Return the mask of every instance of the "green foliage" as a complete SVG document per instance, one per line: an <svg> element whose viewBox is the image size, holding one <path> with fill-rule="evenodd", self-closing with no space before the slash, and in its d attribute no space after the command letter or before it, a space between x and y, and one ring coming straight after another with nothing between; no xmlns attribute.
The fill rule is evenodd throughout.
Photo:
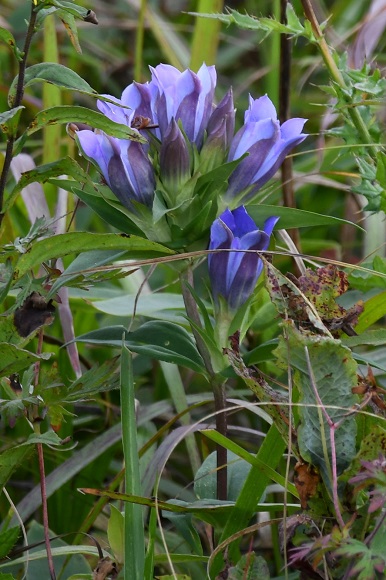
<svg viewBox="0 0 386 580"><path fill-rule="evenodd" d="M0 489L7 488L0 496L0 579L12 580L28 569L28 580L49 578L40 509L45 504L53 533L66 535L51 542L56 575L64 580L106 577L106 569L122 578L205 578L254 579L311 577L377 579L383 577L385 565L386 334L381 322L386 314L386 262L383 249L386 178L383 105L386 89L383 58L366 44L382 36L382 24L369 7L354 0L339 0L328 17L329 39L345 37L345 49L328 46L322 25L304 3L287 4L286 19L279 17L276 4L244 2L223 14L222 0L196 0L186 9L185 2L141 3L94 3L57 0L3 0L0 34L0 293ZM75 154L78 128L84 124L118 139L145 142L151 131L138 132L95 111L96 98L112 106L129 82L148 80L147 65L156 66L161 61L181 69L216 63L218 103L232 84L238 129L249 97L267 93L276 104L289 103L290 117L307 117L308 140L292 156L293 167L273 177L248 205L248 212L260 228L271 215L280 217L271 251L261 257L266 268L247 311L238 311L223 336L213 322L213 303L206 265L210 226L224 208L222 196L239 161L202 155L191 144L191 178L171 203L158 166L163 145L153 135L147 152L156 166L157 189L152 208L133 203L134 212L122 206L90 161ZM279 37L288 39L284 53L292 56L291 84L279 51ZM30 550L23 552L16 512L26 525ZM36 162L28 167L10 160L22 152ZM35 452L43 446L45 476ZM228 409L219 408L219 393L226 397ZM371 226L369 212L378 212L377 226ZM216 457L222 454L226 466L218 471ZM47 499L41 497L40 482L44 477ZM284 192L289 185L294 189L292 201ZM226 413L228 429L220 422Z"/></svg>
<svg viewBox="0 0 386 580"><path fill-rule="evenodd" d="M331 485L331 456L336 453L338 475L349 465L355 455L356 428L355 417L352 411L357 399L352 392L357 383L357 366L348 349L340 345L339 341L319 336L311 337L296 330L290 321L285 325L283 336L280 341L277 353L279 364L287 368L288 364L294 371L294 385L299 394L299 407L297 412L299 416L298 435L299 452L304 460L319 467L326 483ZM335 434L335 450L331 448L330 429L326 419L325 412L337 427Z"/></svg>
<svg viewBox="0 0 386 580"><path fill-rule="evenodd" d="M0 533L0 559L5 558L9 553L16 543L20 535L20 527L14 527Z"/></svg>

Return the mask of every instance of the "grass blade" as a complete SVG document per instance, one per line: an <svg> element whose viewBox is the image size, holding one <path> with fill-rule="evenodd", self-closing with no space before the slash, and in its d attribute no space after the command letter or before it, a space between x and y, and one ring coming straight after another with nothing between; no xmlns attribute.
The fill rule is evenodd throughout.
<svg viewBox="0 0 386 580"><path fill-rule="evenodd" d="M136 425L136 419L132 357L130 352L123 344L122 348L121 365L121 416L123 449L125 464L125 490L127 494L141 494ZM124 580L143 580L144 576L145 548L143 513L143 508L139 505L126 502L124 510L125 517L124 528Z"/></svg>

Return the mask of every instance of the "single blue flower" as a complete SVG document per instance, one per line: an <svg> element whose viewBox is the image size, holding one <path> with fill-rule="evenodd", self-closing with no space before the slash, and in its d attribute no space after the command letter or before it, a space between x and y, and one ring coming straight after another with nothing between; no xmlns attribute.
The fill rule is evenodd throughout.
<svg viewBox="0 0 386 580"><path fill-rule="evenodd" d="M249 199L274 175L288 153L305 139L307 135L301 132L307 119L297 118L290 119L281 125L277 118L277 114L274 105L266 95L255 100L250 96L248 109L245 114L245 121L243 126L236 134L232 142L227 160L232 161L238 159L248 151L248 156L242 160L229 179L229 186L224 198L231 200L246 190L243 201Z"/></svg>
<svg viewBox="0 0 386 580"><path fill-rule="evenodd" d="M107 184L123 205L132 211L135 209L132 202L136 201L150 207L152 206L155 188L155 179L153 167L144 148L138 142L111 137L102 132L86 130L77 132L77 138L83 154L88 159L100 170Z"/></svg>
<svg viewBox="0 0 386 580"><path fill-rule="evenodd" d="M258 253L267 249L273 229L279 218L271 217L266 220L263 229L259 230L253 220L246 211L245 207L241 206L231 212L228 208L214 222L211 228L209 250L236 250L211 253L208 257L209 274L215 303L218 304L220 295L225 299L230 309L235 310L244 304L252 294L258 278L262 271L263 265Z"/></svg>
<svg viewBox="0 0 386 580"><path fill-rule="evenodd" d="M189 141L194 142L200 150L210 116L212 112L214 92L216 84L216 74L215 67L202 65L197 74L189 69L182 72L170 65L161 64L154 68L150 67L152 78L150 84L156 87L158 91L152 103L153 117L159 125L162 140L173 118L177 123L180 119L183 129Z"/></svg>

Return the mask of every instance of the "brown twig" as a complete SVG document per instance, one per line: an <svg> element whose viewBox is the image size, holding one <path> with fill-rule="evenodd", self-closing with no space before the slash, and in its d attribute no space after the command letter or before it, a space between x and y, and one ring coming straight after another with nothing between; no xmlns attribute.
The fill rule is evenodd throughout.
<svg viewBox="0 0 386 580"><path fill-rule="evenodd" d="M37 15L33 2L31 0L31 13L23 50L23 56L19 66L19 71L15 97L13 105L13 108L20 106L23 98L24 90L24 81L28 55L31 42L35 29L34 31ZM3 167L0 178L0 226L4 217L3 207L5 187L12 160L13 152L13 148L15 140L15 135L14 133L9 136L7 143Z"/></svg>
<svg viewBox="0 0 386 580"><path fill-rule="evenodd" d="M49 532L48 508L47 503L47 496L44 458L43 445L37 442L36 446L38 455L40 482L42 505L42 510L44 534L48 565L50 573L51 580L56 580L56 575L53 560ZM34 382L36 388L39 380L40 366L40 361L35 362L34 377ZM41 329L38 335L38 339L37 354L40 355L42 351L43 343L43 329ZM36 417L34 423L35 434L40 434L40 426L39 417Z"/></svg>

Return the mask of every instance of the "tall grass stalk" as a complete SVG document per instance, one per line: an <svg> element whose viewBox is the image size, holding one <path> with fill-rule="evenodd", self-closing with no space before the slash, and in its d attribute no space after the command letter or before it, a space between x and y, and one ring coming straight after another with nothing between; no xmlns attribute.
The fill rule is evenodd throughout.
<svg viewBox="0 0 386 580"><path fill-rule="evenodd" d="M136 419L134 385L132 362L132 355L126 347L122 345L121 364L121 415L123 450L125 465L125 494L141 495ZM124 515L124 580L143 580L144 576L145 550L143 511L142 507L133 503L125 502Z"/></svg>

